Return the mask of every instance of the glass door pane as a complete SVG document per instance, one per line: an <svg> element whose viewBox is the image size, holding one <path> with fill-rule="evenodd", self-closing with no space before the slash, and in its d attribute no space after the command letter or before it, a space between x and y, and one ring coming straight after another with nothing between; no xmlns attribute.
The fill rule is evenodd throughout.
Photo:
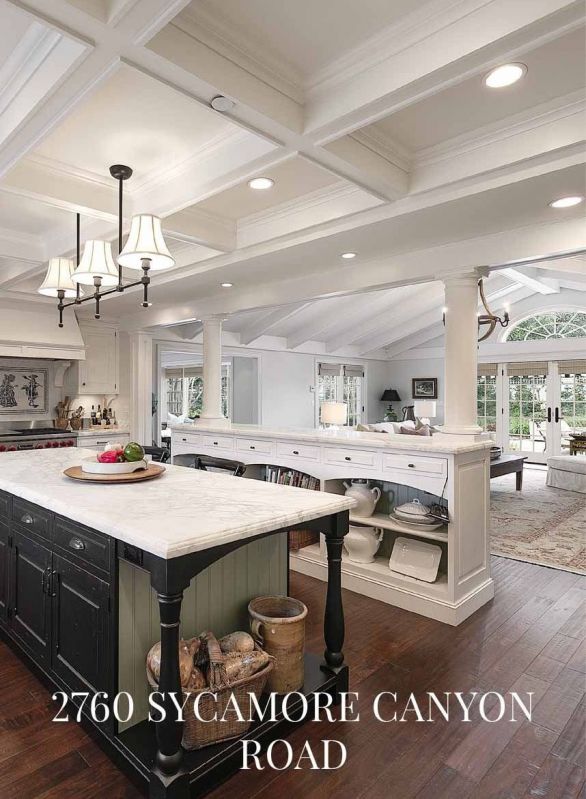
<svg viewBox="0 0 586 799"><path fill-rule="evenodd" d="M509 424L508 447L510 452L526 453L533 460L544 460L548 444L547 435L547 364L544 364L543 373L528 375L523 374L515 375L509 375Z"/></svg>
<svg viewBox="0 0 586 799"><path fill-rule="evenodd" d="M477 410L478 424L484 431L496 434L497 426L497 375L479 375L477 379Z"/></svg>
<svg viewBox="0 0 586 799"><path fill-rule="evenodd" d="M586 456L586 440L582 446L579 438L583 433L586 437L586 373L559 374L560 400L560 408L561 412L560 425L561 449L564 454L574 454Z"/></svg>

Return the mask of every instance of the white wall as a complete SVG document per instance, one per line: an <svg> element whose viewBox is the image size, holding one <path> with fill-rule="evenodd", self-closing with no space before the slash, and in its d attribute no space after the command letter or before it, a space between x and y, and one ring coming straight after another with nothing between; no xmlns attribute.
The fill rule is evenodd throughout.
<svg viewBox="0 0 586 799"><path fill-rule="evenodd" d="M389 382L389 387L397 390L401 399L401 403L392 403L399 420L401 417L400 408L406 405L413 405L414 401L412 395L412 378L434 377L438 379L437 417L431 421L436 424L441 424L444 420L444 358L427 358L403 360L393 360L387 363Z"/></svg>

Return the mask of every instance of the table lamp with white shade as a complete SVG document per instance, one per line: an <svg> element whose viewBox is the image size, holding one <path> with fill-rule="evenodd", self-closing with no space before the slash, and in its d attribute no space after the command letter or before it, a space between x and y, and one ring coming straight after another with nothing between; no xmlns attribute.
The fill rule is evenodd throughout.
<svg viewBox="0 0 586 799"><path fill-rule="evenodd" d="M437 404L435 400L415 400L414 405L414 412L416 417L426 424L430 424L430 418L434 418L437 414Z"/></svg>
<svg viewBox="0 0 586 799"><path fill-rule="evenodd" d="M329 429L333 430L337 429L340 425L344 426L347 422L347 415L348 407L346 403L338 402L328 401L322 403L320 407L320 420L323 425L327 425Z"/></svg>

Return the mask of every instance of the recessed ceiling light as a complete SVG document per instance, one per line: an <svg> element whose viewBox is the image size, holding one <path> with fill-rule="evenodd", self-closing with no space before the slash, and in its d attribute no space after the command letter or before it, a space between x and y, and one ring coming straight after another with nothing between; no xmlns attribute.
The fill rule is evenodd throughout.
<svg viewBox="0 0 586 799"><path fill-rule="evenodd" d="M584 197L576 195L574 196L569 196L560 198L553 201L548 204L553 208L566 208L574 206L580 204L584 199Z"/></svg>
<svg viewBox="0 0 586 799"><path fill-rule="evenodd" d="M230 288L234 285L232 283L228 282L222 282L221 285L221 287L226 288Z"/></svg>
<svg viewBox="0 0 586 799"><path fill-rule="evenodd" d="M235 105L234 101L222 95L218 95L213 98L210 103L211 107L215 110L222 113L226 113L232 110Z"/></svg>
<svg viewBox="0 0 586 799"><path fill-rule="evenodd" d="M251 189L258 190L264 190L272 188L274 185L274 180L266 177L258 177L248 181L248 185Z"/></svg>
<svg viewBox="0 0 586 799"><path fill-rule="evenodd" d="M491 88L501 88L509 86L521 79L527 72L527 68L525 64L519 63L509 63L497 67L492 70L485 76L484 81L487 86Z"/></svg>
<svg viewBox="0 0 586 799"><path fill-rule="evenodd" d="M352 259L356 257L356 253L354 252L344 252L346 253L342 253L341 256L344 259Z"/></svg>

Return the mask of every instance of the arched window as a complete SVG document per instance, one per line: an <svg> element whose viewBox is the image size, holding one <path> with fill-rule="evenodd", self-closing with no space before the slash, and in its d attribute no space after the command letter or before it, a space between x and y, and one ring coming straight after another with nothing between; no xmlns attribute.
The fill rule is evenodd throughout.
<svg viewBox="0 0 586 799"><path fill-rule="evenodd" d="M510 330L506 337L506 341L519 341L586 337L586 313L574 311L553 311L532 316L521 321Z"/></svg>

